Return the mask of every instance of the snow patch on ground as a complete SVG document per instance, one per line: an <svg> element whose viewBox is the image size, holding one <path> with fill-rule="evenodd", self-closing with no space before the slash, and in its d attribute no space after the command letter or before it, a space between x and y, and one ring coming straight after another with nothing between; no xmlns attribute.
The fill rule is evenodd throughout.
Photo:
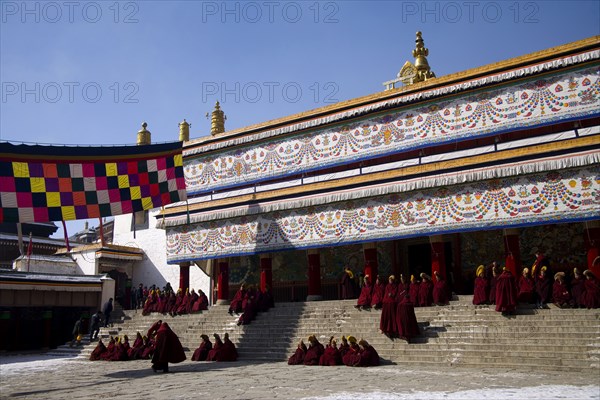
<svg viewBox="0 0 600 400"><path fill-rule="evenodd" d="M495 400L520 400L524 399L533 400L551 400L555 399L582 400L595 400L600 399L600 387L591 385L582 387L566 385L541 385L543 386L516 388L488 388L458 391L456 392L428 392L416 391L404 393L387 393L383 392L361 393L339 393L323 397L310 397L302 400L480 400L484 399Z"/></svg>
<svg viewBox="0 0 600 400"><path fill-rule="evenodd" d="M32 373L37 371L52 370L68 364L72 364L76 359L76 357L61 357L45 355L24 355L18 356L0 357L0 376L5 377L11 375Z"/></svg>

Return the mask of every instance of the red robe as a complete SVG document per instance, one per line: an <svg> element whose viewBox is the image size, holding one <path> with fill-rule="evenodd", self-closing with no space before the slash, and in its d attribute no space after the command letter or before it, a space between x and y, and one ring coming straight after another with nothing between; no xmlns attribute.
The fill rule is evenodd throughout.
<svg viewBox="0 0 600 400"><path fill-rule="evenodd" d="M497 277L496 300L496 311L505 313L506 312L514 312L517 304L517 290L515 280L509 270L504 270L501 275Z"/></svg>
<svg viewBox="0 0 600 400"><path fill-rule="evenodd" d="M393 283L388 283L385 290L385 295L384 295L382 311L380 321L380 330L385 334L393 338L397 333L396 329L396 297L398 288L397 284Z"/></svg>
<svg viewBox="0 0 600 400"><path fill-rule="evenodd" d="M223 341L219 338L215 338L215 342L212 348L208 353L207 357L207 361L218 361L218 359L219 353L223 345Z"/></svg>
<svg viewBox="0 0 600 400"><path fill-rule="evenodd" d="M221 349L217 357L217 361L232 362L237 360L238 355L237 350L234 344L227 338L225 338Z"/></svg>
<svg viewBox="0 0 600 400"><path fill-rule="evenodd" d="M432 305L433 301L433 283L427 279L423 279L420 285L419 290L419 296L418 298L419 306L424 307L428 307Z"/></svg>
<svg viewBox="0 0 600 400"><path fill-rule="evenodd" d="M377 352L371 345L368 345L359 351L359 358L358 362L354 366L364 367L375 366L380 365L380 361L379 356Z"/></svg>
<svg viewBox="0 0 600 400"><path fill-rule="evenodd" d="M419 305L420 282L416 281L410 283L409 289L409 293L410 299L413 304L418 307Z"/></svg>
<svg viewBox="0 0 600 400"><path fill-rule="evenodd" d="M342 300L347 299L351 299L356 298L355 287L355 283L354 281L347 272L344 272L342 277L341 284L341 292Z"/></svg>
<svg viewBox="0 0 600 400"><path fill-rule="evenodd" d="M566 284L559 281L555 280L553 287L553 294L552 298L554 303L560 306L566 305L570 305L571 301L571 296L567 288Z"/></svg>
<svg viewBox="0 0 600 400"><path fill-rule="evenodd" d="M190 297L186 308L186 312L189 314L191 314L193 310L194 306L198 299L198 294L194 292L190 294Z"/></svg>
<svg viewBox="0 0 600 400"><path fill-rule="evenodd" d="M92 352L89 359L91 361L95 361L100 360L103 358L101 357L107 350L107 348L100 340L96 347Z"/></svg>
<svg viewBox="0 0 600 400"><path fill-rule="evenodd" d="M593 277L590 279L586 279L584 284L585 290L582 296L582 302L584 306L589 309L594 308L600 308L600 282L597 278Z"/></svg>
<svg viewBox="0 0 600 400"><path fill-rule="evenodd" d="M191 299L191 297L189 293L186 293L183 297L183 298L178 308L177 309L176 313L180 315L182 314L186 314L187 312L189 303Z"/></svg>
<svg viewBox="0 0 600 400"><path fill-rule="evenodd" d="M396 316L397 332L399 337L409 342L411 338L420 335L420 331L416 317L413 304L410 300L410 298L406 298L397 305Z"/></svg>
<svg viewBox="0 0 600 400"><path fill-rule="evenodd" d="M208 309L208 299L206 295L202 292L198 293L198 298L194 304L192 310L194 312L198 312L203 311Z"/></svg>
<svg viewBox="0 0 600 400"><path fill-rule="evenodd" d="M349 351L350 347L347 342L346 344L342 343L339 347L339 351L342 358L343 358L345 354Z"/></svg>
<svg viewBox="0 0 600 400"><path fill-rule="evenodd" d="M374 308L381 308L385 292L385 287L387 286L383 283L376 283L373 288L372 293L371 302L371 306Z"/></svg>
<svg viewBox="0 0 600 400"><path fill-rule="evenodd" d="M154 338L157 333L158 329L159 329L162 322L162 321L158 320L160 321L156 321L149 329L147 333L147 336L149 339Z"/></svg>
<svg viewBox="0 0 600 400"><path fill-rule="evenodd" d="M195 350L191 359L193 361L206 361L209 352L212 348L212 342L203 340L199 347Z"/></svg>
<svg viewBox="0 0 600 400"><path fill-rule="evenodd" d="M240 288L236 293L230 304L229 311L239 313L243 311L242 303L245 297L246 291L246 290Z"/></svg>
<svg viewBox="0 0 600 400"><path fill-rule="evenodd" d="M348 350L342 358L343 363L347 366L355 366L360 360L360 349L358 345L356 344L351 344Z"/></svg>
<svg viewBox="0 0 600 400"><path fill-rule="evenodd" d="M536 283L536 291L539 299L541 303L545 304L551 301L552 291L552 283L549 276L545 275L544 277L538 276L538 279Z"/></svg>
<svg viewBox="0 0 600 400"><path fill-rule="evenodd" d="M289 357L288 361L288 365L302 365L304 362L304 356L307 350L306 346L303 343L300 347L299 345L293 355Z"/></svg>
<svg viewBox="0 0 600 400"><path fill-rule="evenodd" d="M519 283L519 289L517 299L519 303L532 303L534 299L535 285L533 279L529 277L521 276Z"/></svg>
<svg viewBox="0 0 600 400"><path fill-rule="evenodd" d="M308 348L304 357L304 365L319 365L320 359L324 352L324 348L321 343L317 342L316 344L312 345Z"/></svg>
<svg viewBox="0 0 600 400"><path fill-rule="evenodd" d="M324 366L329 366L342 365L342 357L340 351L335 347L327 345L322 356L319 361L319 365Z"/></svg>
<svg viewBox="0 0 600 400"><path fill-rule="evenodd" d="M155 349L152 360L153 364L176 363L183 362L186 358L186 356L180 341L176 334L172 331L167 323L163 322L157 332L156 339Z"/></svg>
<svg viewBox="0 0 600 400"><path fill-rule="evenodd" d="M371 294L372 290L372 286L370 284L366 283L362 287L360 295L357 301L357 306L368 307L372 306L371 305L372 296Z"/></svg>
<svg viewBox="0 0 600 400"><path fill-rule="evenodd" d="M155 343L154 340L149 339L141 351L139 358L144 359L150 359L152 356L154 352L155 347Z"/></svg>
<svg viewBox="0 0 600 400"><path fill-rule="evenodd" d="M101 354L100 358L108 361L112 357L115 352L115 341L113 340L111 340L106 348L106 351Z"/></svg>
<svg viewBox="0 0 600 400"><path fill-rule="evenodd" d="M433 288L433 303L440 305L447 305L449 301L449 292L447 284L444 280L437 280Z"/></svg>
<svg viewBox="0 0 600 400"><path fill-rule="evenodd" d="M475 305L479 305L488 303L489 296L488 289L489 289L488 284L488 280L483 277L477 277L475 280L474 290L473 303Z"/></svg>

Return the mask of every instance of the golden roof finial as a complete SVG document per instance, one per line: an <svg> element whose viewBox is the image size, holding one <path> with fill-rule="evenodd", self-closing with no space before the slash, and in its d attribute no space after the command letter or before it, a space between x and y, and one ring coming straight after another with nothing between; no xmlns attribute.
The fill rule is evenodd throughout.
<svg viewBox="0 0 600 400"><path fill-rule="evenodd" d="M412 52L413 57L415 57L416 76L413 80L413 83L425 81L426 80L435 77L435 74L431 71L426 57L430 54L428 50L424 45L424 42L422 38L422 34L419 30L416 34L416 48Z"/></svg>
<svg viewBox="0 0 600 400"><path fill-rule="evenodd" d="M216 134L225 132L225 126L224 128L225 120L227 119L224 113L220 107L220 103L217 101L214 109L211 114L211 136ZM208 112L206 115L208 119Z"/></svg>
<svg viewBox="0 0 600 400"><path fill-rule="evenodd" d="M139 130L137 134L137 145L147 145L151 144L151 132L146 129L148 125L146 122L143 122L142 127L143 128Z"/></svg>
<svg viewBox="0 0 600 400"><path fill-rule="evenodd" d="M186 119L184 119L183 122L179 123L179 141L189 141L189 130L191 126L191 124L187 123Z"/></svg>

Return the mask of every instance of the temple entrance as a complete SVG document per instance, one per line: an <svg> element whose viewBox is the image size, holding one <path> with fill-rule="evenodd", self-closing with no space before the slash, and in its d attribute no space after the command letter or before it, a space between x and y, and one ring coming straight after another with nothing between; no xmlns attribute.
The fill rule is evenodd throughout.
<svg viewBox="0 0 600 400"><path fill-rule="evenodd" d="M413 243L409 243L406 245L407 265L408 274L407 279L412 275L418 277L421 272L425 272L428 276L432 274L432 253L432 245L428 242ZM445 271L448 284L452 284L453 280L452 275L453 258L452 243L447 240L444 244Z"/></svg>
<svg viewBox="0 0 600 400"><path fill-rule="evenodd" d="M115 281L115 292L113 297L120 305L126 309L130 309L130 299L131 281L126 273L114 269L106 273Z"/></svg>

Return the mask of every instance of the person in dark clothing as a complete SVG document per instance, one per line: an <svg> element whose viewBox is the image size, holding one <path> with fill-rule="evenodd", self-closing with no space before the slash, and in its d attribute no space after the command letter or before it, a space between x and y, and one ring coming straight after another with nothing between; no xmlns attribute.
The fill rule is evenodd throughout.
<svg viewBox="0 0 600 400"><path fill-rule="evenodd" d="M80 334L81 332L81 326L82 318L80 317L75 323L73 328L72 335L72 340L70 343L70 347L71 347L76 343L78 346L81 342Z"/></svg>
<svg viewBox="0 0 600 400"><path fill-rule="evenodd" d="M113 310L113 298L110 298L104 305L103 309L103 313L105 317L105 327L109 327L110 319L110 315Z"/></svg>
<svg viewBox="0 0 600 400"><path fill-rule="evenodd" d="M101 321L102 319L102 311L98 311L97 313L93 314L90 320L90 342L91 342L96 339L97 339L99 333Z"/></svg>
<svg viewBox="0 0 600 400"><path fill-rule="evenodd" d="M143 285L141 282L136 290L137 306L137 308L142 308L144 304L144 292Z"/></svg>

